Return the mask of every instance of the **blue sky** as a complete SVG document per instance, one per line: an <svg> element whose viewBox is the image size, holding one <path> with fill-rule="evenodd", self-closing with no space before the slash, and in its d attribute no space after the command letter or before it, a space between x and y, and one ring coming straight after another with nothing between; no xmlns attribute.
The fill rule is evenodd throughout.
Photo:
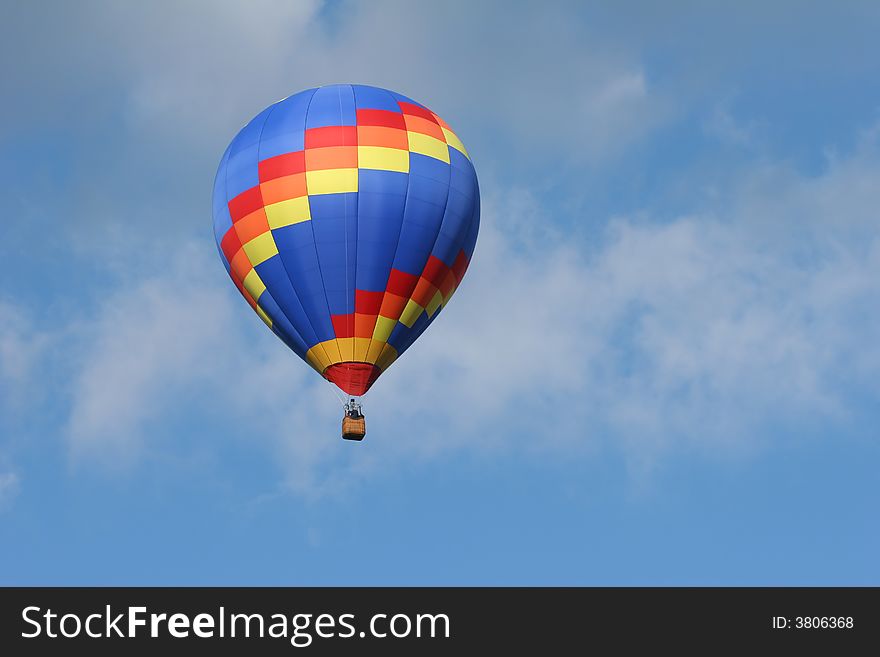
<svg viewBox="0 0 880 657"><path fill-rule="evenodd" d="M655 3L367 3L18 3L0 26L0 179L6 230L0 248L7 282L0 299L0 584L605 584L880 584L880 435L880 220L880 47L875 3L748 3L731 10L685 2L659 8ZM226 278L211 235L211 184L220 156L237 129L265 106L301 89L334 82L374 83L417 98L450 122L474 156L483 194L483 221L472 268L443 316L365 398L369 437L360 445L338 440L339 407L331 389L263 327Z"/></svg>

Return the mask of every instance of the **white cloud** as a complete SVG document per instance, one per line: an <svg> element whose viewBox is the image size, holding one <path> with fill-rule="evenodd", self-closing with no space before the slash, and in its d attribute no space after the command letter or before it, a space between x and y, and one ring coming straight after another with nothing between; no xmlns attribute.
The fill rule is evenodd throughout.
<svg viewBox="0 0 880 657"><path fill-rule="evenodd" d="M237 129L265 106L301 89L336 82L359 82L392 88L428 104L454 124L470 145L497 143L499 137L522 153L551 158L561 145L568 148L574 160L594 162L619 152L668 118L674 104L651 88L637 55L563 5L451 2L431 5L394 0L333 6L314 0L295 2L264 0L246 3L157 2L135 6L85 2L62 12L33 39L34 27L6 35L11 57L25 61L8 72L17 87L38 78L53 90L54 103L38 108L27 94L3 110L11 113L10 122L39 112L52 122L62 118L50 109L63 103L79 123L101 122L123 110L129 137L149 133L179 148L210 147L221 150ZM43 17L25 14L20 20L40 24ZM50 47L64 57L46 58L43 53Z"/></svg>
<svg viewBox="0 0 880 657"><path fill-rule="evenodd" d="M190 226L167 185L148 203L135 202L89 167L87 189L100 199L100 212L73 203L70 221L110 270L106 295L63 341L77 371L62 384L71 402L67 436L75 459L108 465L134 462L151 450L172 448L156 430L177 413L218 423L278 454L290 486L303 493L325 492L398 464L457 450L509 449L570 455L606 440L622 445L633 461L684 445L707 450L761 443L760 428L853 414L844 390L856 384L874 399L880 354L875 346L878 261L876 135L866 134L859 153L833 157L826 173L808 178L780 163L765 164L704 207L666 223L626 216L587 236L577 216L561 218L543 209L539 190L493 188L490 172L517 159L486 147L480 169L486 195L483 230L469 279L439 321L381 380L368 400L369 435L365 446L344 445L336 436L339 411L325 384L275 340L233 294L206 240L178 247L168 257L168 234L153 242L139 239L167 214L169 225ZM49 35L69 57L16 57L13 82L43 80L55 98L45 106L53 121L70 119L56 107L71 107L77 120L89 118L91 106L81 98L101 98L97 121L119 109L114 99L125 98L129 133L161 141L162 164L179 149L185 162L211 162L238 126L277 97L311 85L352 80L395 88L424 101L453 122L469 144L503 144L527 153L528 167L547 175L541 159L603 163L668 119L677 107L655 84L636 52L558 7L478 3L372 3L344 4L331 22L316 19L324 7L312 2L142 6L88 5L36 35ZM1 306L0 369L5 381L25 382L37 359L24 317ZM730 141L744 143L755 135L750 124L740 125L722 112L703 127ZM107 169L130 184L158 164L147 158L129 172L113 156ZM553 207L577 207L578 198L556 198ZM26 94L14 94L21 107L32 108ZM192 177L206 183L211 175L200 168ZM137 250L138 273L129 270Z"/></svg>
<svg viewBox="0 0 880 657"><path fill-rule="evenodd" d="M3 385L4 393L0 399L0 403L9 411L31 401L35 391L31 384L34 373L50 342L48 334L37 329L23 308L11 302L0 300L0 381Z"/></svg>
<svg viewBox="0 0 880 657"><path fill-rule="evenodd" d="M622 444L633 461L652 460L664 449L687 446L709 452L720 448L749 449L773 437L759 434L763 427L803 427L820 420L837 420L849 413L846 383L869 385L868 393L876 397L879 349L871 346L880 324L880 311L871 305L880 293L880 235L872 234L868 251L847 250L815 269L790 260L785 242L776 250L759 249L747 222L724 223L710 216L684 217L666 225L640 224L620 218L608 227L602 247L591 254L565 242L535 243L529 251L517 252L498 220L511 214L497 207L490 209L471 277L445 315L387 377L381 413L390 413L401 404L419 430L418 448L504 446L511 449L589 446L603 437Z"/></svg>
<svg viewBox="0 0 880 657"><path fill-rule="evenodd" d="M456 451L508 450L578 459L600 444L614 443L635 466L649 465L668 450L693 449L708 455L755 449L777 437L766 432L848 421L865 410L851 405L849 390L877 398L880 351L874 339L880 329L880 231L868 220L880 193L865 183L878 159L864 152L833 163L822 177L806 178L773 169L774 186L751 179L739 186L738 204L661 223L622 217L610 222L600 234L586 235L575 220L570 231L554 220L528 191L487 191L483 225L474 263L463 286L435 324L381 380L367 398L368 438L363 446L338 440L339 407L326 385L270 335L240 302L204 244L193 245L150 281L130 283L110 295L82 330L87 337L81 368L74 381L70 436L75 455L137 456L154 420L186 404L276 454L287 486L306 496L331 492L391 468Z"/></svg>
<svg viewBox="0 0 880 657"><path fill-rule="evenodd" d="M69 433L74 454L98 459L110 463L124 461L137 453L145 426L162 418L176 402L185 399L192 387L221 374L222 360L218 363L217 354L222 352L222 339L226 326L232 324L232 308L217 286L210 283L209 273L217 273L200 251L185 248L162 274L140 281L124 284L106 297L96 313L78 327L77 368L71 387L72 409L69 424Z"/></svg>

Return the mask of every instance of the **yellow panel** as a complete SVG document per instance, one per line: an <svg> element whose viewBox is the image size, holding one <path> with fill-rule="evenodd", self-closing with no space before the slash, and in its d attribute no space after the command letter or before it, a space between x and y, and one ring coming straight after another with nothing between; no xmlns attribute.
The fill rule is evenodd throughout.
<svg viewBox="0 0 880 657"><path fill-rule="evenodd" d="M411 328L420 315L424 308L417 304L414 300L410 299L408 302L401 315L400 322L410 328Z"/></svg>
<svg viewBox="0 0 880 657"><path fill-rule="evenodd" d="M332 364L338 363L343 361L338 344L336 339L332 339L319 344L323 345L327 355L328 361L328 366Z"/></svg>
<svg viewBox="0 0 880 657"><path fill-rule="evenodd" d="M343 169L332 169L306 172L307 188L309 195L354 192L358 191L358 170L355 168L345 168Z"/></svg>
<svg viewBox="0 0 880 657"><path fill-rule="evenodd" d="M353 338L337 338L336 342L338 346L342 362L347 362L354 361L354 349Z"/></svg>
<svg viewBox="0 0 880 657"><path fill-rule="evenodd" d="M388 318L379 314L372 337L374 341L378 341L383 343L387 341L391 334L395 325L397 324L397 320Z"/></svg>
<svg viewBox="0 0 880 657"><path fill-rule="evenodd" d="M356 337L354 339L354 356L353 360L361 362L367 362L367 356L370 345L372 341L370 338Z"/></svg>
<svg viewBox="0 0 880 657"><path fill-rule="evenodd" d="M261 295L266 288L266 286L257 273L256 269L252 269L246 276L243 281L244 286L256 301Z"/></svg>
<svg viewBox="0 0 880 657"><path fill-rule="evenodd" d="M448 147L446 143L430 136L408 130L409 150L413 152L429 156L443 161L449 163L450 161Z"/></svg>
<svg viewBox="0 0 880 657"><path fill-rule="evenodd" d="M390 344L386 344L383 349L380 356L377 360L376 365L383 371L387 369L394 361L397 357L397 351Z"/></svg>
<svg viewBox="0 0 880 657"><path fill-rule="evenodd" d="M445 137L448 144L465 155L469 160L469 155L460 139L450 130L446 128L443 128L443 132Z"/></svg>
<svg viewBox="0 0 880 657"><path fill-rule="evenodd" d="M358 167L364 169L388 170L390 171L409 172L409 155L408 151L393 148L389 148L374 146L358 146Z"/></svg>
<svg viewBox="0 0 880 657"><path fill-rule="evenodd" d="M307 195L278 202L264 207L270 228L274 229L310 220L310 209Z"/></svg>
<svg viewBox="0 0 880 657"><path fill-rule="evenodd" d="M270 231L267 231L242 246L252 265L256 266L279 253L276 245Z"/></svg>
<svg viewBox="0 0 880 657"><path fill-rule="evenodd" d="M437 309L441 304L443 299L442 295L438 290L429 302L425 309L429 317L433 316Z"/></svg>
<svg viewBox="0 0 880 657"><path fill-rule="evenodd" d="M365 361L369 363L375 364L379 357L386 343L383 341L378 341L374 339L370 341L369 349L365 358Z"/></svg>
<svg viewBox="0 0 880 657"><path fill-rule="evenodd" d="M306 356L307 361L314 369L320 373L323 373L324 368L321 357L326 358L323 349L320 345L316 345L307 351Z"/></svg>
<svg viewBox="0 0 880 657"><path fill-rule="evenodd" d="M272 320L265 312L261 307L257 306L255 309L257 314L266 325L270 328L272 328Z"/></svg>
<svg viewBox="0 0 880 657"><path fill-rule="evenodd" d="M328 340L312 347L307 353L307 358L312 365L321 373L332 364L341 361L338 357L339 351L337 346L335 340ZM336 359L331 357L331 353Z"/></svg>

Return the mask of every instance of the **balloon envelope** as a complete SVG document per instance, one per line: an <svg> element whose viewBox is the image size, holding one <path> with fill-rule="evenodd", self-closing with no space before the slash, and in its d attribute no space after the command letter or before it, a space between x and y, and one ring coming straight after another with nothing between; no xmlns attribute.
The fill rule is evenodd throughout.
<svg viewBox="0 0 880 657"><path fill-rule="evenodd" d="M465 147L447 123L423 105L395 92L363 85L331 85L297 93L263 110L238 133L223 155L215 181L213 199L214 233L222 259L235 285L257 314L289 348L347 394L362 395L436 318L459 285L471 260L479 227L480 204L477 177Z"/></svg>

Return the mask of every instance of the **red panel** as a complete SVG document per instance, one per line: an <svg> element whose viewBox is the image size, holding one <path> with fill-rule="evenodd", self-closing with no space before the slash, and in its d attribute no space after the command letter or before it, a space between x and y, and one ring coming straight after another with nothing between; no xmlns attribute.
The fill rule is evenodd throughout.
<svg viewBox="0 0 880 657"><path fill-rule="evenodd" d="M450 269L444 262L435 256L431 255L422 274L422 276L432 283L435 287L440 288L443 281Z"/></svg>
<svg viewBox="0 0 880 657"><path fill-rule="evenodd" d="M387 110L363 109L357 110L357 124L360 126L382 126L396 128L404 130L406 129L404 118L401 113Z"/></svg>
<svg viewBox="0 0 880 657"><path fill-rule="evenodd" d="M348 145L349 146L357 145L357 130L356 126L331 126L327 127L313 128L305 131L305 147L306 149Z"/></svg>
<svg viewBox="0 0 880 657"><path fill-rule="evenodd" d="M264 205L259 184L243 192L228 202L228 205L232 221L235 222L260 208Z"/></svg>
<svg viewBox="0 0 880 657"><path fill-rule="evenodd" d="M436 120L433 113L423 107L414 104L401 101L398 101L398 105L400 106L403 113L421 117L430 121L436 124Z"/></svg>
<svg viewBox="0 0 880 657"><path fill-rule="evenodd" d="M385 290L391 293L399 296L408 298L412 292L419 277L393 268L390 273L389 280Z"/></svg>
<svg viewBox="0 0 880 657"><path fill-rule="evenodd" d="M353 314L347 314L345 315L331 315L331 318L335 334L337 338L347 338L354 337L354 319Z"/></svg>
<svg viewBox="0 0 880 657"><path fill-rule="evenodd" d="M446 275L443 280L439 288L444 298L448 298L450 294L456 287L456 279L454 274L452 270L448 270Z"/></svg>
<svg viewBox="0 0 880 657"><path fill-rule="evenodd" d="M457 283L460 284L467 269L469 263L465 252L461 249L452 267L453 272L456 278Z"/></svg>
<svg viewBox="0 0 880 657"><path fill-rule="evenodd" d="M238 252L242 246L234 227L231 227L221 240L221 249L226 258L228 263L231 263L233 258Z"/></svg>
<svg viewBox="0 0 880 657"><path fill-rule="evenodd" d="M331 365L324 372L324 377L349 395L358 396L365 394L381 374L381 370L376 366L368 363L356 362L346 362Z"/></svg>
<svg viewBox="0 0 880 657"><path fill-rule="evenodd" d="M297 151L262 160L258 165L259 175L259 181L264 182L280 177L304 172L305 168L303 151Z"/></svg>
<svg viewBox="0 0 880 657"><path fill-rule="evenodd" d="M384 292L375 292L363 290L356 290L355 297L355 309L356 313L371 315L377 315L381 307Z"/></svg>

